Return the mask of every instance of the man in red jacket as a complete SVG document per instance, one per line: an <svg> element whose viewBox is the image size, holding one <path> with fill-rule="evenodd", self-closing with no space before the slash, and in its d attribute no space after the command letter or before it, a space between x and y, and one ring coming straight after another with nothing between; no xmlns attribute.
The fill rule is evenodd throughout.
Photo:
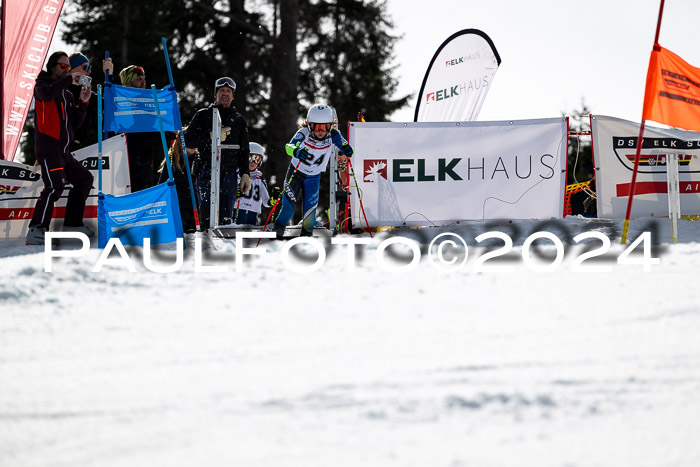
<svg viewBox="0 0 700 467"><path fill-rule="evenodd" d="M84 86L79 96L81 102L76 103L69 89L71 84L79 79L78 74L72 75L68 55L63 52L55 52L50 56L45 71L39 72L34 89L35 109L35 159L41 167L41 174L44 187L35 206L26 241L29 245L43 245L52 218L54 203L60 198L66 183L71 183L64 219L64 231L74 231L93 236L94 232L82 223L86 200L92 187L93 175L70 154L69 147L77 128L81 126L85 118L91 91L90 86Z"/></svg>

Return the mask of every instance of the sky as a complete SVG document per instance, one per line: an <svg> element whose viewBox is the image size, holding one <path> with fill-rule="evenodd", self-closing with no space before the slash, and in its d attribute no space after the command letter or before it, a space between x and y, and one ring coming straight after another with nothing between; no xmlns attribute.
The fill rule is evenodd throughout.
<svg viewBox="0 0 700 467"><path fill-rule="evenodd" d="M655 36L660 0L588 0L582 3L563 0L522 1L518 0L494 0L487 2L469 2L461 0L435 0L428 2L413 0L388 0L388 12L395 25L395 33L403 36L395 47L399 96L414 94L410 105L392 115L392 121L412 121L418 92L430 61L438 47L452 34L463 29L473 28L485 32L493 41L502 61L478 119L482 121L557 117L580 108L583 98L593 114L607 115L640 122L647 67ZM700 32L697 28L697 21L700 16L700 2L696 0L667 0L665 4L659 41L662 46L681 56L689 64L700 68Z"/></svg>
<svg viewBox="0 0 700 467"><path fill-rule="evenodd" d="M393 33L401 37L395 45L394 76L399 80L395 98L413 94L410 104L392 115L391 121L413 121L417 95L429 63L438 47L452 34L463 29L478 29L486 33L494 43L502 61L478 119L484 121L558 117L580 108L583 98L593 114L607 115L640 122L645 79L659 12L659 0L588 0L584 3L565 0L544 0L525 2L517 0L494 0L487 2L466 2L462 0L434 0L429 2L414 0L387 0L387 12L395 27ZM667 0L665 4L659 42L693 66L700 67L700 36L696 22L700 15L700 0ZM63 46L60 29L54 37L51 52ZM372 115L366 115L367 121L372 121Z"/></svg>

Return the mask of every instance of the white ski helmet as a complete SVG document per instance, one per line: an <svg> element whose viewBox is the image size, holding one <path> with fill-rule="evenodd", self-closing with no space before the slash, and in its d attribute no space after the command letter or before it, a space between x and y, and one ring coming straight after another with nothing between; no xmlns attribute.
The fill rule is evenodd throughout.
<svg viewBox="0 0 700 467"><path fill-rule="evenodd" d="M249 162L256 162L259 168L265 159L266 159L265 155L265 151L263 147L259 144L255 142L250 142L249 147L250 151Z"/></svg>
<svg viewBox="0 0 700 467"><path fill-rule="evenodd" d="M328 123L332 124L334 119L334 113L333 109L329 106L325 104L314 104L309 110L307 116L307 123L322 123L320 124Z"/></svg>

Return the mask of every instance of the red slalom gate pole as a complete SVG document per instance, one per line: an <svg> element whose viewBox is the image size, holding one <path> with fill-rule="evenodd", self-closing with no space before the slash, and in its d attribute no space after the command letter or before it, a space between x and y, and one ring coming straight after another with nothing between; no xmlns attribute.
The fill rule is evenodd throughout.
<svg viewBox="0 0 700 467"><path fill-rule="evenodd" d="M630 220L633 201L636 185L639 164L641 156L641 152L643 141L643 135L645 127L645 109L643 108L642 116L636 151L632 178L628 195L628 201L621 239L622 244L626 243ZM654 43L654 47L657 47L658 43L662 18L664 5L665 0L661 0ZM644 101L646 104L647 100L646 95L649 91L648 87L645 87L645 97Z"/></svg>
<svg viewBox="0 0 700 467"><path fill-rule="evenodd" d="M362 200L358 192L358 198L363 216L365 220L370 237L373 238L372 232L371 231L369 225L364 208ZM348 166L352 174L357 189L359 190L359 188L358 183L349 157L347 161Z"/></svg>
<svg viewBox="0 0 700 467"><path fill-rule="evenodd" d="M280 195L280 198L276 200L268 216L263 228L262 233L264 233L273 213L274 213L278 204L281 200L284 195L284 193L294 177L296 173L301 162L300 159L295 167L294 171L287 182L284 186ZM260 245L261 238L259 238L256 247Z"/></svg>

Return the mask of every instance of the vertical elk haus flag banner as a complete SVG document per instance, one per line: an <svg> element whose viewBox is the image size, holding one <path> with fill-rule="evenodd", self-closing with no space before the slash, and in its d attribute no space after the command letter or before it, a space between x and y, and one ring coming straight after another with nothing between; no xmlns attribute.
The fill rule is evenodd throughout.
<svg viewBox="0 0 700 467"><path fill-rule="evenodd" d="M12 162L23 129L25 120L32 100L35 81L43 65L65 0L2 0L2 35L1 39L2 57L2 88L0 108L2 112L2 158Z"/></svg>
<svg viewBox="0 0 700 467"><path fill-rule="evenodd" d="M643 119L693 131L700 131L700 69L690 65L677 55L655 43L651 54L647 78L643 112Z"/></svg>
<svg viewBox="0 0 700 467"><path fill-rule="evenodd" d="M359 207L358 193L362 193L362 202L369 226L418 226L449 225L459 221L479 221L487 219L546 219L562 217L566 174L567 131L568 123L565 118L543 119L500 122L471 122L351 123L350 138L355 150L353 165L357 173L358 190L353 190L351 198L353 228L366 226Z"/></svg>
<svg viewBox="0 0 700 467"><path fill-rule="evenodd" d="M465 29L452 35L438 48L429 65L420 90L413 120L419 122L471 121L476 120L501 60L493 42L484 32L476 29Z"/></svg>

